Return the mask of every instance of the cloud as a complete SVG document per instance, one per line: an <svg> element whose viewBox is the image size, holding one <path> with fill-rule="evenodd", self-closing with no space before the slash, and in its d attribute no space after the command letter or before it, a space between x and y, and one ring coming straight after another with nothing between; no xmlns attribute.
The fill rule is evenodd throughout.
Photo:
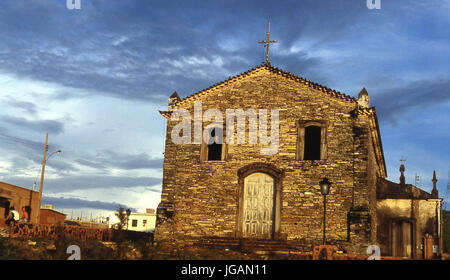
<svg viewBox="0 0 450 280"><path fill-rule="evenodd" d="M149 169L161 170L163 166L163 158L152 158L145 153L135 154L129 154L119 153L109 150L100 150L102 151L97 151L95 155L90 155L86 154L81 158L75 159L75 162L81 165L96 169L105 170L109 168L116 168L124 170L128 170Z"/></svg>
<svg viewBox="0 0 450 280"><path fill-rule="evenodd" d="M163 158L151 158L147 153L132 154L128 154L106 150L101 150L94 153L84 153L80 158L80 153L71 150L71 143L66 143L68 150L65 150L65 146L53 142L49 144L48 152L52 152L61 149L62 153L53 156L47 163L46 173L58 174L60 176L72 176L83 170L87 167L94 169L99 173L98 176L102 175L109 176L112 169L127 171L148 169L158 171L163 169ZM40 167L42 163L44 140L40 143L36 141L20 137L10 135L8 131L0 128L0 139L2 155L3 160L9 158L10 165L4 168L10 174L21 174L25 173L34 175L40 172ZM30 181L26 183L30 186Z"/></svg>
<svg viewBox="0 0 450 280"><path fill-rule="evenodd" d="M11 124L21 129L29 129L38 132L48 132L54 134L58 134L62 133L64 129L64 125L62 122L54 120L28 120L22 117L4 116L0 116L0 120L7 124Z"/></svg>
<svg viewBox="0 0 450 280"><path fill-rule="evenodd" d="M40 142L39 142L21 137L14 136L9 134L9 131L0 127L0 143L2 143L0 150L3 159L9 157L12 165L8 170L9 174L19 174L23 172L27 173L32 172L38 172L42 163L44 146L44 139ZM55 155L52 159L47 162L47 166L51 167L60 172L69 172L78 170L70 161L66 161ZM48 147L48 151L51 152L58 150L61 146L56 143L49 143Z"/></svg>
<svg viewBox="0 0 450 280"><path fill-rule="evenodd" d="M25 149L24 150L29 152L31 150L35 151L39 151L43 149L44 143L42 143L35 141L19 137L14 136L9 134L5 128L0 127L0 140L7 145L12 147L14 151L17 148Z"/></svg>
<svg viewBox="0 0 450 280"><path fill-rule="evenodd" d="M124 154L120 154L110 150L104 150L98 154L99 160L100 161L112 167L114 167L128 170L129 169L162 169L163 162L163 158L150 158L146 153L142 153L134 155Z"/></svg>
<svg viewBox="0 0 450 280"><path fill-rule="evenodd" d="M60 209L84 209L86 208L102 210L109 210L113 211L117 210L119 206L121 206L127 209L130 208L131 211L136 212L136 209L127 206L119 203L113 202L107 202L95 200L95 201L76 198L52 197L47 196L43 196L42 201L43 199L43 204L51 204Z"/></svg>
<svg viewBox="0 0 450 280"><path fill-rule="evenodd" d="M41 1L32 1L26 5L16 1L5 0L4 7L0 13L2 33L0 39L5 44L0 50L0 68L17 75L43 81L54 82L67 87L87 90L127 99L137 99L161 104L165 103L168 95L175 90L187 95L260 64L264 59L264 49L257 41L264 39L267 17L272 16L274 33L284 48L291 48L295 42L316 37L316 44L342 36L353 22L368 12L364 4L308 1L289 1L282 5L258 1L235 1L202 3L197 1L188 1L182 5L166 2L162 3L135 1L123 3L108 1L87 1L80 12L68 11L61 3L51 4ZM317 64L318 58L313 59L297 53L281 56L279 62L290 70L306 70L310 64ZM71 92L59 93L57 98L61 99L74 97ZM37 20L36 14L45 14L45 19ZM346 16L342 17L339 13L345 11ZM203 12L208 9L208 18ZM318 15L312 16L311 10ZM275 54L278 47L274 45ZM237 43L240 47L234 48Z"/></svg>
<svg viewBox="0 0 450 280"><path fill-rule="evenodd" d="M36 115L37 111L37 107L33 102L15 100L11 98L12 99L7 100L6 103L7 105L15 108L20 109L27 113L32 115Z"/></svg>
<svg viewBox="0 0 450 280"><path fill-rule="evenodd" d="M443 78L441 79L425 80L415 81L405 85L406 86L385 89L372 96L373 103L377 110L377 113L381 121L388 121L394 123L396 123L401 115L409 110L418 109L440 104L441 105L450 102L450 78Z"/></svg>
<svg viewBox="0 0 450 280"><path fill-rule="evenodd" d="M104 164L85 159L76 159L75 162L81 165L82 165L93 168L98 169L106 169L106 166Z"/></svg>
<svg viewBox="0 0 450 280"><path fill-rule="evenodd" d="M153 177L140 177L118 176L99 175L85 176L73 176L67 175L61 178L45 178L44 185L46 192L53 193L60 193L69 192L77 190L102 189L121 188L132 188L142 186L152 187L161 184L161 178ZM34 178L13 176L3 178L2 180L12 184L24 187L29 187L33 186Z"/></svg>
<svg viewBox="0 0 450 280"><path fill-rule="evenodd" d="M163 166L163 158L151 158L148 154L144 153L136 154L130 154L120 153L109 150L101 150L93 154L85 154L80 158L75 159L74 161L79 164L93 168L100 169L116 168L124 170L150 169L161 170Z"/></svg>

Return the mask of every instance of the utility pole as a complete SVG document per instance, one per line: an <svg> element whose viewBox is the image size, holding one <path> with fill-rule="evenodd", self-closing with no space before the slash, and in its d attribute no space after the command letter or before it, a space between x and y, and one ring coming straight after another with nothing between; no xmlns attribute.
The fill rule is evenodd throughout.
<svg viewBox="0 0 450 280"><path fill-rule="evenodd" d="M38 211L37 222L39 225L40 221L40 211L42 200L43 185L45 168L47 152L48 148L48 133L46 133L46 138L44 150L44 155L42 165L41 178L39 192L39 198Z"/></svg>

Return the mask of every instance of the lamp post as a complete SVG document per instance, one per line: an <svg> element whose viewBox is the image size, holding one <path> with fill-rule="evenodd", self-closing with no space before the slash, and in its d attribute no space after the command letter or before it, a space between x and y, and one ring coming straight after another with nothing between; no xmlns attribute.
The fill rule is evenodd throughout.
<svg viewBox="0 0 450 280"><path fill-rule="evenodd" d="M45 167L46 163L50 157L57 153L60 153L61 151L62 150L58 150L52 153L47 157L48 145L48 132L46 135L46 138L44 150L44 154L42 166L41 175L40 185L39 192L39 199L37 221L38 225L40 222L40 210L42 202L42 197L43 187L44 177Z"/></svg>
<svg viewBox="0 0 450 280"><path fill-rule="evenodd" d="M321 194L323 195L324 199L324 206L323 225L323 245L325 245L326 241L326 196L329 194L330 188L331 183L329 182L327 178L323 178L323 180L319 182Z"/></svg>
<svg viewBox="0 0 450 280"><path fill-rule="evenodd" d="M129 217L131 213L131 210L129 209L126 210L127 218L127 231L128 229L129 221Z"/></svg>

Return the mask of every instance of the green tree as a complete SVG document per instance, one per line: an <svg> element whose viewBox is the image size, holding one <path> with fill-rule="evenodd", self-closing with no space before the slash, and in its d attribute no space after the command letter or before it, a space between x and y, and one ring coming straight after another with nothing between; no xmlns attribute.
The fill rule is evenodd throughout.
<svg viewBox="0 0 450 280"><path fill-rule="evenodd" d="M116 258L119 259L125 259L128 249L128 243L126 240L126 236L124 230L127 226L128 220L128 216L126 212L125 208L119 205L118 208L117 212L115 214L119 221L117 225L117 231L115 237L115 242L117 247L116 252Z"/></svg>
<svg viewBox="0 0 450 280"><path fill-rule="evenodd" d="M119 205L117 212L115 214L119 221L117 225L118 225L118 229L121 230L126 229L126 228L128 221L128 216L127 216L125 208Z"/></svg>

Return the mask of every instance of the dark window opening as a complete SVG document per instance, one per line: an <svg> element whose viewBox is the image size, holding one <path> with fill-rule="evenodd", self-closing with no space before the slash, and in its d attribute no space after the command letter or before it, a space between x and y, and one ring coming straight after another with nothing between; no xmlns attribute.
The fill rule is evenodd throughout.
<svg viewBox="0 0 450 280"><path fill-rule="evenodd" d="M217 128L213 128L210 133L211 137L215 140L210 140L215 142L208 144L208 161L221 160L222 160L222 144L223 132L221 129Z"/></svg>
<svg viewBox="0 0 450 280"><path fill-rule="evenodd" d="M31 218L31 207L29 206L25 206L25 210L28 216L28 220L30 216Z"/></svg>
<svg viewBox="0 0 450 280"><path fill-rule="evenodd" d="M9 214L10 207L10 203L8 199L3 197L0 197L0 207L5 209L4 212L4 218L7 218Z"/></svg>
<svg viewBox="0 0 450 280"><path fill-rule="evenodd" d="M132 222L132 227L137 227L138 220L133 219Z"/></svg>
<svg viewBox="0 0 450 280"><path fill-rule="evenodd" d="M304 160L320 160L321 148L321 127L315 126L309 126L305 128L305 137L304 156Z"/></svg>

